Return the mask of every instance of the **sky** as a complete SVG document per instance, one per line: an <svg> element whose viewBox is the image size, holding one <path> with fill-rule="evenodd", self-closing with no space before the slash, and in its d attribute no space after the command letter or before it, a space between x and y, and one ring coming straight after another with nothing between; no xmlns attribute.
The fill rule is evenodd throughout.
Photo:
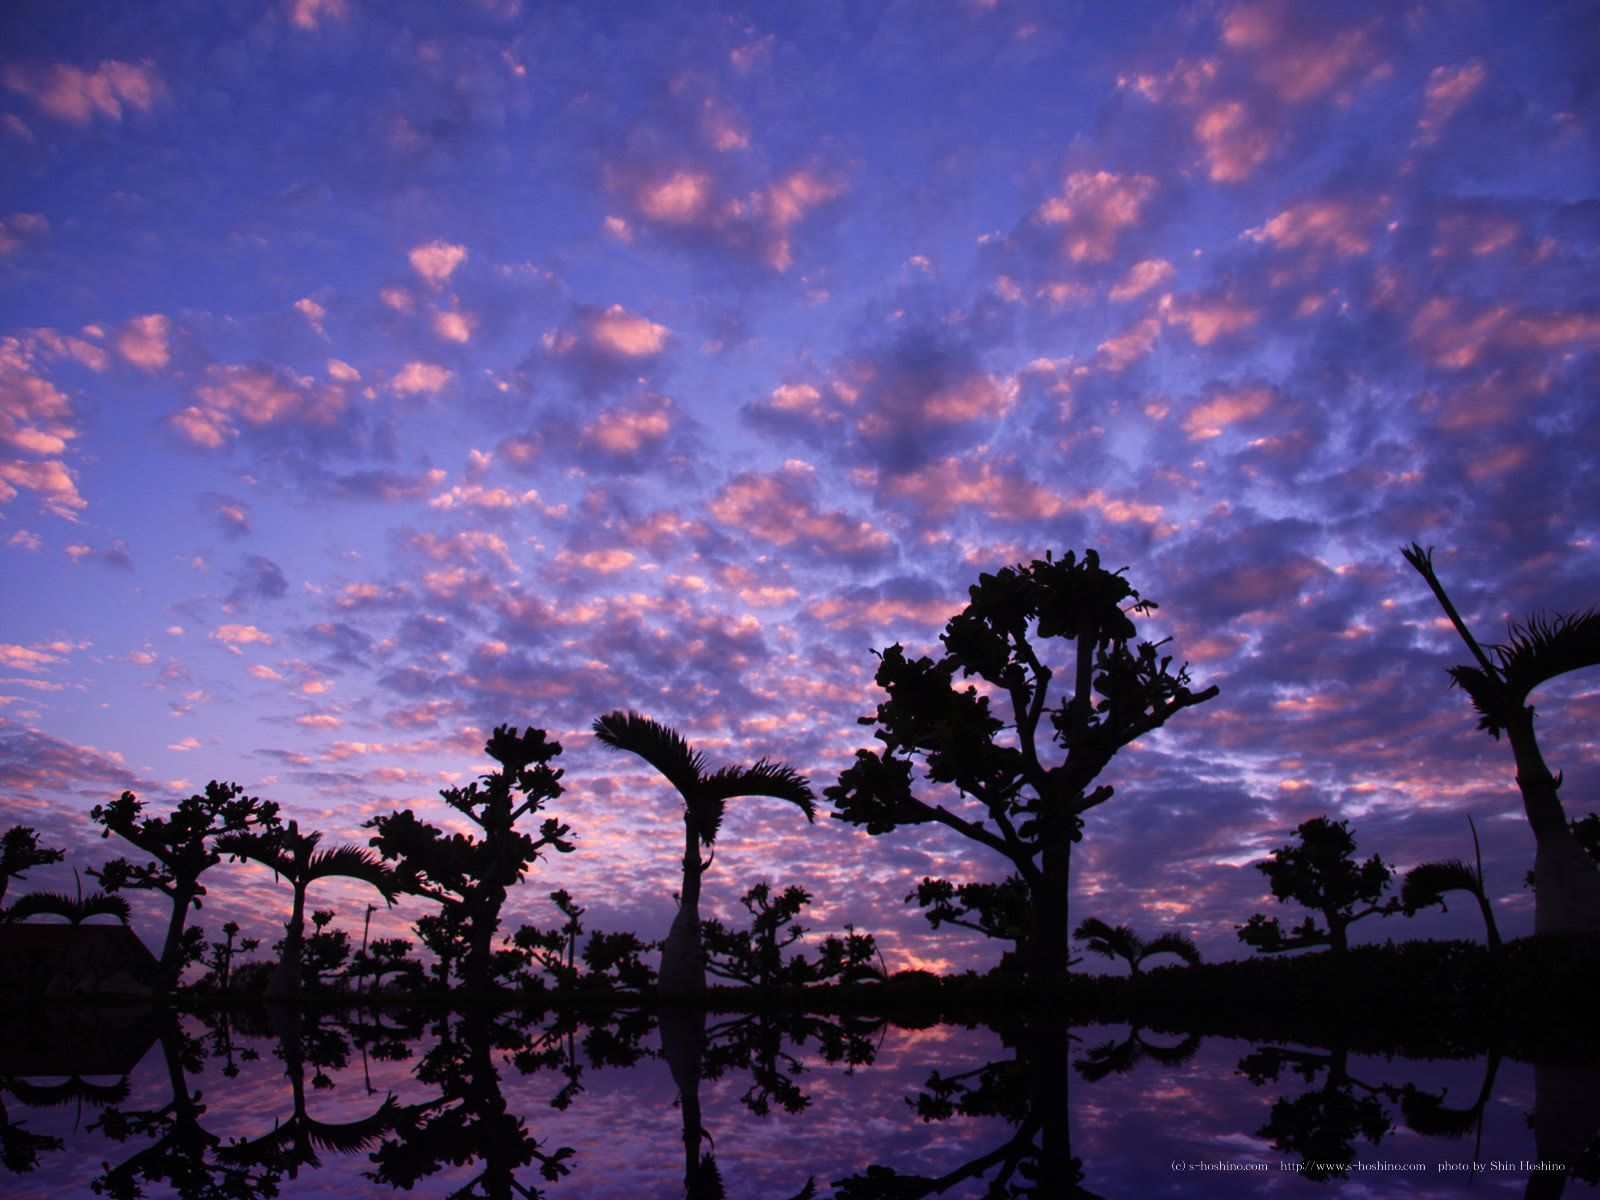
<svg viewBox="0 0 1600 1200"><path fill-rule="evenodd" d="M1074 916L1192 933L1210 959L1244 956L1233 929L1258 910L1300 922L1251 868L1311 816L1349 819L1360 849L1397 867L1472 854L1471 815L1505 934L1531 933L1531 844L1509 760L1444 673L1467 655L1399 548L1420 541L1481 639L1503 640L1508 619L1596 603L1600 344L1600 27L1584 2L1070 4L961 0L774 5L282 0L224 5L15 2L0 22L0 825L29 824L70 858L15 887L72 890L73 872L131 849L99 840L88 810L129 788L159 813L212 779L235 780L334 844L365 840L362 821L405 807L448 825L439 792L489 769L483 740L500 723L541 726L563 745L566 793L548 809L572 825L579 850L536 865L507 908L507 926L555 921L547 893L566 887L598 927L664 934L681 851L681 805L649 768L594 741L593 718L631 708L680 730L717 765L777 758L825 788L871 738L876 648L929 651L981 572L1090 546L1160 608L1140 625L1221 694L1121 754L1074 857ZM874 931L891 967L987 968L1002 947L927 923L903 900L923 876L998 881L1008 864L939 826L879 835L758 799L731 806L704 893L704 915L739 916L738 895L759 880L811 890L810 927ZM1541 740L1574 818L1600 806L1600 692L1590 671L1536 692ZM269 935L288 890L256 867L214 870L202 924L230 915ZM1352 937L1482 936L1476 912L1358 923ZM358 933L370 894L329 885L311 895ZM415 899L373 917L373 932L398 933L429 909Z"/></svg>

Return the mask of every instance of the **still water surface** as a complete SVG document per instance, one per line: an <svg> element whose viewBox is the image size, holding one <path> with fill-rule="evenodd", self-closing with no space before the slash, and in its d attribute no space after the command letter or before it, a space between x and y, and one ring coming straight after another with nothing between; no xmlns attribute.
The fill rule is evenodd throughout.
<svg viewBox="0 0 1600 1200"><path fill-rule="evenodd" d="M492 1025L436 1015L411 1020L331 1017L245 1029L186 1016L171 1022L126 1075L0 1076L6 1152L0 1194L18 1199L84 1196L530 1196L635 1200L675 1196L897 1198L1010 1196L1039 1171L1050 1181L1046 1196L1389 1196L1524 1195L1537 1154L1530 1115L1551 1078L1516 1060L1423 1061L1223 1038L1194 1039L1115 1026L1081 1027L1032 1042L988 1028L709 1014L701 1044L696 1023L666 1033L647 1015L602 1025L504 1019ZM1596 1096L1598 1075L1565 1079L1561 1097ZM1595 1194L1579 1154L1567 1194ZM1310 1179L1292 1164L1364 1164ZM1485 1170L1441 1169L1477 1161Z"/></svg>

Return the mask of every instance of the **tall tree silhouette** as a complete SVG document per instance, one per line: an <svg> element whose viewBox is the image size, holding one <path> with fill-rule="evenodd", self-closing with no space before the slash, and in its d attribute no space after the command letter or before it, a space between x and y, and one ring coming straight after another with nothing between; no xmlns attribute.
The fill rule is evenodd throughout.
<svg viewBox="0 0 1600 1200"><path fill-rule="evenodd" d="M112 804L92 808L91 819L103 826L102 837L115 833L152 857L153 861L139 866L120 858L87 872L108 892L130 889L159 891L171 901L172 911L160 961L162 988L175 988L185 967L204 953L203 933L196 929L186 938L185 927L189 907L200 909L206 890L199 877L222 860L213 840L220 834L260 832L278 827L278 804L245 795L241 785L211 781L203 794L190 795L168 817L144 816L143 803L127 790Z"/></svg>
<svg viewBox="0 0 1600 1200"><path fill-rule="evenodd" d="M562 751L559 743L547 740L546 731L531 727L519 735L512 726L502 725L486 741L485 752L502 766L464 788L449 788L440 793L445 802L479 826L481 839L458 833L451 835L421 821L410 810L372 818L362 826L376 831L370 842L385 860L397 860L396 876L402 889L431 898L441 905L440 920L432 927L440 934L431 945L447 970L459 962L460 978L469 990L482 990L491 984L494 936L508 889L520 881L529 866L546 848L566 853L574 847L565 839L571 829L552 817L542 821L537 839L515 828L516 822L561 794L561 771L548 765Z"/></svg>
<svg viewBox="0 0 1600 1200"><path fill-rule="evenodd" d="M1217 696L1218 688L1192 691L1186 665L1173 670L1171 656L1159 656L1160 643L1132 643L1137 631L1130 614L1144 614L1157 607L1089 550L1080 561L1073 553L979 576L967 607L947 624L942 640L946 653L940 660L908 659L898 643L881 653L876 679L889 696L863 724L875 725L883 750L862 749L828 794L839 817L878 835L904 825L938 822L1007 858L1028 889L1030 921L1019 952L1026 971L1037 976L1064 975L1069 967L1069 899L1071 846L1081 838L1085 812L1112 797L1113 787L1094 783L1120 748L1159 727L1178 712ZM972 803L958 812L912 793L912 760L920 758L930 784L953 787ZM1056 670L1045 661L1044 642L1066 642L1068 693L1052 706L1048 698ZM965 679L977 674L1009 704L1009 722L991 712L990 696L956 685L957 672Z"/></svg>
<svg viewBox="0 0 1600 1200"><path fill-rule="evenodd" d="M772 797L798 806L810 822L815 818L814 796L807 780L789 766L764 759L750 767L727 766L708 773L704 756L691 748L678 732L634 712L615 711L594 721L594 732L600 741L611 748L635 754L656 769L677 790L684 803L685 844L679 905L663 947L659 989L666 993L703 992L707 982L699 910L702 876L714 858L714 845L728 800L740 797ZM702 860L701 847L713 853Z"/></svg>
<svg viewBox="0 0 1600 1200"><path fill-rule="evenodd" d="M1512 748L1524 809L1536 842L1535 934L1600 931L1600 867L1588 857L1570 827L1559 794L1563 775L1552 774L1541 753L1534 729L1535 710L1527 701L1533 689L1557 676L1600 664L1600 610L1531 618L1526 623L1510 623L1507 644L1481 645L1473 636L1433 569L1432 551L1414 543L1401 551L1409 564L1423 577L1477 663L1448 668L1449 675L1468 695L1480 715L1479 726L1497 739L1505 732Z"/></svg>
<svg viewBox="0 0 1600 1200"><path fill-rule="evenodd" d="M224 834L216 839L216 847L224 853L260 862L290 881L293 891L292 908L280 961L267 985L267 997L291 996L300 992L306 893L311 882L335 876L359 880L375 887L390 905L402 890L399 878L370 851L350 844L321 852L316 849L323 835L319 832L300 833L297 822L291 820L286 827L267 834L251 833Z"/></svg>

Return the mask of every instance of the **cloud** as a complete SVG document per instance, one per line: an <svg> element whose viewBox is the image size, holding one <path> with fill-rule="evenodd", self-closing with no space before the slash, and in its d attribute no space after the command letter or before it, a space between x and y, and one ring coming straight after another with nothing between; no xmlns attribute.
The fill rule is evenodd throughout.
<svg viewBox="0 0 1600 1200"><path fill-rule="evenodd" d="M896 554L889 534L836 508L823 512L818 504L819 480L814 466L792 459L776 472L740 471L709 500L708 508L720 523L739 534L760 538L792 552L860 565L892 561Z"/></svg>
<svg viewBox="0 0 1600 1200"><path fill-rule="evenodd" d="M37 245L48 239L51 224L42 213L20 212L0 219L0 258Z"/></svg>
<svg viewBox="0 0 1600 1200"><path fill-rule="evenodd" d="M814 213L830 205L846 193L846 185L836 173L814 165L792 169L776 175L755 190L740 190L723 174L729 169L712 159L702 164L663 166L658 162L620 161L608 165L604 174L609 187L623 197L631 212L609 215L605 224L612 236L631 241L640 230L686 244L714 246L739 259L781 275L790 271L796 260L795 238L799 229ZM715 148L719 157L733 147L724 127L717 134Z"/></svg>
<svg viewBox="0 0 1600 1200"><path fill-rule="evenodd" d="M66 451L68 442L78 437L78 429L68 398L47 379L35 372L31 347L14 337L0 338L0 452L37 458L58 457Z"/></svg>
<svg viewBox="0 0 1600 1200"><path fill-rule="evenodd" d="M252 601L281 599L289 593L287 581L280 567L270 559L260 555L249 555L242 567L235 571L236 584L225 599L229 607L247 607Z"/></svg>
<svg viewBox="0 0 1600 1200"><path fill-rule="evenodd" d="M436 365L410 361L392 379L390 385L395 392L402 395L414 395L421 394L436 395L453 379L453 371Z"/></svg>
<svg viewBox="0 0 1600 1200"><path fill-rule="evenodd" d="M239 646L256 644L265 645L274 645L274 638L254 625L232 624L223 624L210 637L221 642L233 653L241 653Z"/></svg>
<svg viewBox="0 0 1600 1200"><path fill-rule="evenodd" d="M1471 60L1453 67L1436 67L1430 73L1424 93L1424 108L1419 118L1414 144L1420 146L1431 145L1439 139L1444 126L1483 83L1488 74L1481 61Z"/></svg>
<svg viewBox="0 0 1600 1200"><path fill-rule="evenodd" d="M1076 263L1094 263L1106 261L1114 255L1122 232L1139 226L1143 212L1157 185L1153 177L1142 175L1125 176L1102 170L1096 172L1078 171L1070 174L1060 195L1048 199L1035 213L1037 220L1050 227L1059 227L1061 252L1069 261Z"/></svg>
<svg viewBox="0 0 1600 1200"><path fill-rule="evenodd" d="M134 565L125 543L120 539L113 539L109 545L97 549L87 544L74 544L66 547L65 552L74 563L93 562L119 570L132 570Z"/></svg>
<svg viewBox="0 0 1600 1200"><path fill-rule="evenodd" d="M290 19L295 27L307 31L316 31L325 21L342 21L348 18L347 0L288 0L290 7Z"/></svg>
<svg viewBox="0 0 1600 1200"><path fill-rule="evenodd" d="M169 340L172 327L169 318L161 314L150 314L129 320L115 338L114 345L127 361L147 371L156 371L166 366L170 360Z"/></svg>
<svg viewBox="0 0 1600 1200"><path fill-rule="evenodd" d="M435 241L416 247L409 252L410 264L431 288L437 289L442 287L461 263L469 256L465 246L446 242L442 240Z"/></svg>
<svg viewBox="0 0 1600 1200"><path fill-rule="evenodd" d="M1182 426L1191 441L1200 441L1218 437L1227 426L1257 418L1270 411L1276 400L1274 389L1267 387L1256 387L1216 395L1191 409L1182 422Z"/></svg>
<svg viewBox="0 0 1600 1200"><path fill-rule="evenodd" d="M1138 262L1131 267L1121 281L1110 290L1109 298L1114 301L1120 301L1136 297L1156 288L1163 287L1170 283L1175 274L1172 264L1163 259L1152 259Z"/></svg>
<svg viewBox="0 0 1600 1200"><path fill-rule="evenodd" d="M37 494L40 503L49 511L68 520L75 520L77 512L87 507L87 503L78 493L73 472L57 461L32 462L28 461L0 461L0 504L16 499L19 489L26 489Z"/></svg>
<svg viewBox="0 0 1600 1200"><path fill-rule="evenodd" d="M8 89L25 94L50 116L76 125L87 125L97 114L119 121L126 105L146 113L165 92L165 86L149 59L136 64L106 59L90 72L61 62L47 66L8 65L0 75Z"/></svg>
<svg viewBox="0 0 1600 1200"><path fill-rule="evenodd" d="M199 508L211 518L228 538L235 539L245 536L252 532L251 509L249 504L235 497L219 493L205 492L198 497Z"/></svg>
<svg viewBox="0 0 1600 1200"><path fill-rule="evenodd" d="M256 365L212 365L205 370L205 381L194 388L198 403L168 415L167 424L184 440L203 449L216 449L230 443L239 433L241 425L256 431L276 426L296 426L314 430L330 431L349 406L343 389L333 384L316 385L311 379L293 378L269 367Z"/></svg>

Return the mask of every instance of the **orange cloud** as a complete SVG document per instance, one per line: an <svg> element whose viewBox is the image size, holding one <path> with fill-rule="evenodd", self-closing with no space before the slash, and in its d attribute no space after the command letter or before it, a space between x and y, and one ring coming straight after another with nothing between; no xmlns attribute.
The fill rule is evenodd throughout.
<svg viewBox="0 0 1600 1200"><path fill-rule="evenodd" d="M395 392L403 395L436 394L444 388L453 377L453 371L436 365L417 362L410 362L392 378L390 385Z"/></svg>
<svg viewBox="0 0 1600 1200"><path fill-rule="evenodd" d="M1110 290L1110 300L1117 301L1133 298L1153 289L1164 286L1173 279L1175 272L1171 263L1163 259L1140 261L1130 268L1122 280Z"/></svg>

